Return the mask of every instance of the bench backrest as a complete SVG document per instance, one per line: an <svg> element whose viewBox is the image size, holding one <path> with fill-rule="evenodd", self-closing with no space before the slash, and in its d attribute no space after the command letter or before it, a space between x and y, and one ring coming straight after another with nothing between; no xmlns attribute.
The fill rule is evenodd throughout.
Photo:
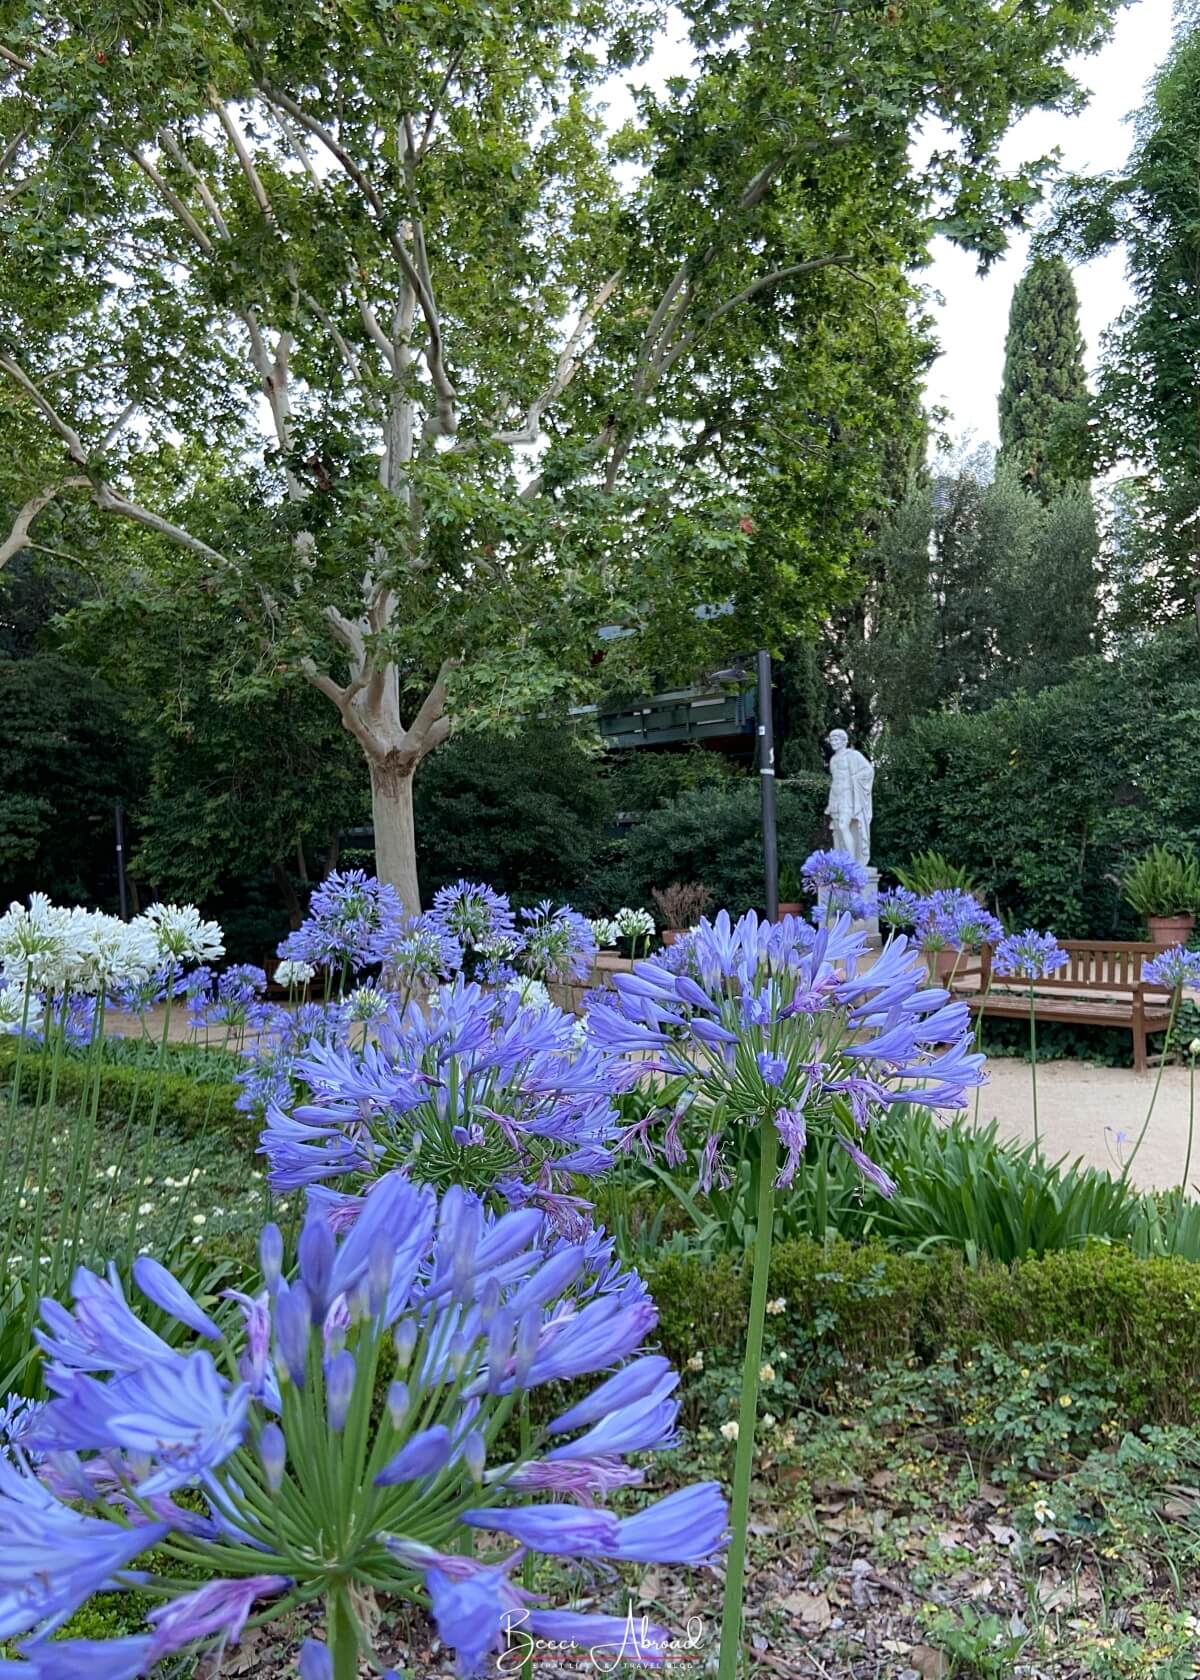
<svg viewBox="0 0 1200 1680"><path fill-rule="evenodd" d="M1159 991L1164 989L1147 985L1142 978L1144 961L1160 954L1162 948L1149 941L1067 941L1059 941L1071 960L1052 978L1036 981L1036 987L1069 992L1133 992L1139 990ZM992 951L986 947L981 955L981 974L985 986L991 969ZM993 983L1007 987L1028 984L1015 977L994 977Z"/></svg>

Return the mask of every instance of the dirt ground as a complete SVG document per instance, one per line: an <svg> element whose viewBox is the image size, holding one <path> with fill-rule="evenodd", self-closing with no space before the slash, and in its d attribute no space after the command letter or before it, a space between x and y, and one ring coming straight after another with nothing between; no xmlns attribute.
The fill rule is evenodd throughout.
<svg viewBox="0 0 1200 1680"><path fill-rule="evenodd" d="M1082 1157L1085 1163L1117 1171L1128 1156L1147 1116L1157 1076L1155 1069L1139 1074L1127 1069L1101 1067L1074 1061L1040 1063L1037 1073L1039 1121L1043 1148L1049 1159ZM1189 1072L1183 1067L1165 1068L1144 1142L1133 1164L1130 1179L1146 1189L1168 1188L1179 1183L1187 1152L1189 1113ZM989 1058L989 1082L980 1096L979 1119L984 1123L996 1118L1002 1135L1027 1140L1033 1137L1030 1065L1014 1058ZM1200 1185L1200 1136L1199 1132L1189 1175L1193 1187ZM1127 1141L1122 1144L1116 1134L1125 1133Z"/></svg>

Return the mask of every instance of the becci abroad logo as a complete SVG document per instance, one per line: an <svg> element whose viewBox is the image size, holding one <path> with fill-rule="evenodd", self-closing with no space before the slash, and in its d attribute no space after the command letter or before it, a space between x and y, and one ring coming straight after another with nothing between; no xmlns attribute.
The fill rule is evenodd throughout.
<svg viewBox="0 0 1200 1680"><path fill-rule="evenodd" d="M584 1646L575 1642L538 1638L527 1629L528 1610L507 1611L502 1620L504 1647L497 1659L497 1672L503 1675L519 1674L525 1663L552 1663L562 1667L577 1665L581 1672L608 1674L640 1665L654 1665L660 1673L671 1663L673 1673L685 1672L688 1666L702 1663L701 1648L706 1638L702 1617L690 1617L682 1633L665 1635L663 1629L651 1626L647 1615L638 1616L630 1603L622 1630L605 1642Z"/></svg>

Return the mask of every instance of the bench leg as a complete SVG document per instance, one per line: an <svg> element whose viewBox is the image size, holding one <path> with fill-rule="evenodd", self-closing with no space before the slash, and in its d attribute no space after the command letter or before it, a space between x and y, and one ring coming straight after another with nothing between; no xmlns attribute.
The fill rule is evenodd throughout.
<svg viewBox="0 0 1200 1680"><path fill-rule="evenodd" d="M1133 1047L1134 1069L1137 1074L1146 1070L1147 1063L1146 1035L1142 1000L1135 992L1131 1014L1131 1027L1133 1039Z"/></svg>

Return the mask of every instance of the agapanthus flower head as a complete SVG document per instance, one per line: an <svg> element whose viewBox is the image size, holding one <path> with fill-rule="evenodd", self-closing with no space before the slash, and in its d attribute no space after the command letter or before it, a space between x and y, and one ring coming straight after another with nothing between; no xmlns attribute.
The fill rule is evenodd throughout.
<svg viewBox="0 0 1200 1680"><path fill-rule="evenodd" d="M1143 980L1148 984L1173 992L1182 988L1200 988L1200 951L1192 951L1181 945L1177 944L1163 950L1159 955L1143 963Z"/></svg>
<svg viewBox="0 0 1200 1680"><path fill-rule="evenodd" d="M418 989L429 989L451 978L462 967L463 947L430 913L406 919L383 955L384 972L403 994Z"/></svg>
<svg viewBox="0 0 1200 1680"><path fill-rule="evenodd" d="M596 942L588 921L568 906L553 907L548 899L535 907L521 910L523 947L521 962L525 973L538 980L564 983L585 980L590 976L596 953Z"/></svg>
<svg viewBox="0 0 1200 1680"><path fill-rule="evenodd" d="M1027 928L1023 933L1009 935L1002 939L996 949L992 967L998 977L1014 976L1032 981L1052 977L1057 971L1069 963L1069 955L1058 943L1052 932L1042 933Z"/></svg>
<svg viewBox="0 0 1200 1680"><path fill-rule="evenodd" d="M687 971L676 972L659 958L634 964L632 975L614 975L614 990L592 1001L585 1018L589 1040L624 1061L632 1084L651 1074L677 1075L693 1098L684 1118L703 1182L722 1169L721 1134L732 1125L774 1124L788 1153L780 1182L791 1183L808 1134L833 1134L881 1192L891 1185L861 1148L872 1118L895 1102L919 1102L934 1109L963 1107L967 1090L982 1081L982 1057L974 1052L966 1005L929 986L925 965L904 935L898 935L873 961L846 913L816 933L809 927L802 938L749 913L736 922L723 910L691 935Z"/></svg>
<svg viewBox="0 0 1200 1680"><path fill-rule="evenodd" d="M973 950L985 944L996 945L1003 937L1003 929L998 919L985 909L971 893L958 889L939 889L917 900L914 923L917 942L924 951L950 951Z"/></svg>
<svg viewBox="0 0 1200 1680"><path fill-rule="evenodd" d="M246 963L230 966L217 977L217 998L228 1003L247 1004L264 995L267 985L266 971L256 965Z"/></svg>
<svg viewBox="0 0 1200 1680"><path fill-rule="evenodd" d="M569 1189L568 1174L594 1175L610 1165L615 1113L606 1062L594 1050L580 1051L573 1017L541 1001L530 1005L511 992L493 993L460 978L431 995L426 1008L393 1009L376 1022L371 1043L302 1046L293 1056L289 1074L300 1095L268 1104L261 1146L270 1163L270 1184L281 1191L319 1182L356 1192L393 1167L403 1166L419 1179L442 1186L461 1182L485 1194L510 1180L522 1182L551 1206L553 1193Z"/></svg>
<svg viewBox="0 0 1200 1680"><path fill-rule="evenodd" d="M619 909L613 919L620 935L631 940L645 939L653 936L656 930L656 924L652 913L645 908L625 906Z"/></svg>
<svg viewBox="0 0 1200 1680"><path fill-rule="evenodd" d="M359 869L331 872L313 892L304 922L278 946L279 957L353 973L380 962L405 920L403 906L394 888Z"/></svg>
<svg viewBox="0 0 1200 1680"><path fill-rule="evenodd" d="M196 906L156 903L150 906L140 920L147 924L156 942L160 960L176 970L195 964L209 964L224 954L224 940L221 928L216 922L202 918Z"/></svg>
<svg viewBox="0 0 1200 1680"><path fill-rule="evenodd" d="M316 975L317 969L315 965L303 960L285 958L277 964L274 975L275 983L292 988L303 987L311 982Z"/></svg>
<svg viewBox="0 0 1200 1680"><path fill-rule="evenodd" d="M616 917L599 917L590 919L589 925L598 948L604 949L616 946L622 936L622 928Z"/></svg>
<svg viewBox="0 0 1200 1680"><path fill-rule="evenodd" d="M911 928L916 920L920 900L917 894L904 887L897 886L880 894L877 903L877 915L881 924L892 930Z"/></svg>
<svg viewBox="0 0 1200 1680"><path fill-rule="evenodd" d="M512 941L514 950L517 944L516 920L508 899L485 884L461 879L456 883L442 888L435 893L432 907L427 916L428 925L445 936L464 951L489 950L506 941Z"/></svg>
<svg viewBox="0 0 1200 1680"><path fill-rule="evenodd" d="M389 993L377 987L366 985L361 985L346 993L344 1004L347 1017L350 1021L368 1025L378 1021L387 1015L392 1006L392 998Z"/></svg>
<svg viewBox="0 0 1200 1680"><path fill-rule="evenodd" d="M45 894L35 892L30 895L27 907L14 900L0 919L0 968L11 984L40 989L59 990L64 983L71 955L70 912L53 905Z"/></svg>
<svg viewBox="0 0 1200 1680"><path fill-rule="evenodd" d="M457 1186L442 1197L396 1172L375 1184L347 1235L335 1237L319 1209L310 1209L299 1246L299 1273L286 1271L273 1227L262 1234L276 1258L263 1294L234 1293L243 1311L217 1326L165 1268L142 1268L137 1281L154 1305L178 1321L170 1344L147 1329L115 1288L85 1272L76 1279L74 1309L47 1303L46 1377L53 1396L22 1432L20 1457L0 1466L0 1640L38 1631L19 1647L31 1674L147 1674L161 1658L236 1643L250 1615L269 1622L323 1595L340 1603L366 1589L407 1602L428 1598L442 1639L457 1644L461 1675L482 1673L501 1641L504 1614L531 1602L511 1577L524 1546L564 1559L707 1562L725 1543L726 1505L712 1483L682 1489L622 1518L605 1506L608 1491L637 1480L620 1472L628 1454L656 1451L674 1441L676 1379L663 1357L642 1351L657 1318L637 1275L612 1270L611 1249L593 1237L569 1244L533 1209L494 1217ZM58 1668L38 1668L40 1642L95 1592L119 1584L135 1561L153 1569L166 1540L165 1573L139 1578L156 1602L146 1631L112 1643L57 1642ZM522 1393L549 1382L594 1379L512 1460L495 1456L498 1433ZM473 1529L489 1531L511 1550L501 1562L477 1560L462 1543ZM397 1370L385 1407L375 1406L376 1378L385 1351ZM320 1649L304 1653L303 1669L321 1674Z"/></svg>
<svg viewBox="0 0 1200 1680"><path fill-rule="evenodd" d="M803 862L800 873L802 881L810 893L821 891L843 893L848 895L866 892L869 880L866 870L850 853L837 849L813 851Z"/></svg>
<svg viewBox="0 0 1200 1680"><path fill-rule="evenodd" d="M111 994L120 986L141 984L153 974L160 959L159 943L151 926L141 917L129 923L102 912L74 908L67 915L68 946L65 984L69 990L93 994Z"/></svg>
<svg viewBox="0 0 1200 1680"><path fill-rule="evenodd" d="M288 1104L297 1097L301 1085L292 1073L297 1056L314 1045L332 1047L346 1042L351 1022L341 999L326 1003L306 1002L295 1008L264 1007L255 1022L256 1034L249 1052L251 1058L237 1080L241 1090L236 1105L241 1111L263 1116L272 1104Z"/></svg>

